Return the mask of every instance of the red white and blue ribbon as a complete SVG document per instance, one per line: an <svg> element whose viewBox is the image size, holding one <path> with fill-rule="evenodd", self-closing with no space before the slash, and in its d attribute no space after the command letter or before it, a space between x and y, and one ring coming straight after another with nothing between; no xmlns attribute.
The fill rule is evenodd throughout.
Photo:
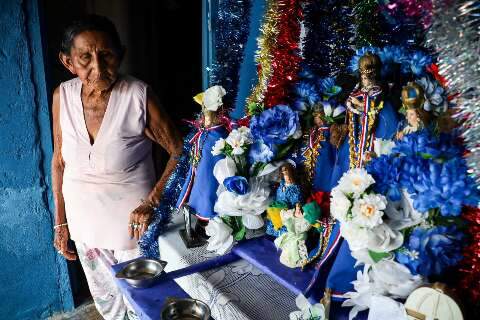
<svg viewBox="0 0 480 320"><path fill-rule="evenodd" d="M370 109L372 106L372 99L375 99L382 91L376 91L371 95L364 92L359 92L358 94L354 94L353 97L358 98L362 98L364 103L363 110L363 114L361 114L361 128L359 146L356 140L355 143L357 149L358 155L358 163L359 167L363 167L363 162L365 158L365 152L367 151L371 151L373 144L374 135L372 132L370 139L370 143L369 148L370 149L366 150L367 139L370 132L368 132L369 117Z"/></svg>
<svg viewBox="0 0 480 320"><path fill-rule="evenodd" d="M308 148L301 154L305 155L308 150L314 150L312 149L316 148L315 137L317 132L325 132L329 131L330 128L327 126L320 126L322 127L318 127L312 128L309 137L309 141Z"/></svg>

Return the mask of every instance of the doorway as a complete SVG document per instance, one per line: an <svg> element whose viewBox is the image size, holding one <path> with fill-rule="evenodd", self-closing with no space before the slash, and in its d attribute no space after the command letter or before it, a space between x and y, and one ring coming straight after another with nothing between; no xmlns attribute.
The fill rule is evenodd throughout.
<svg viewBox="0 0 480 320"><path fill-rule="evenodd" d="M162 104L179 128L185 128L180 119L191 119L196 111L192 97L202 90L202 0L187 1L169 0L156 1L151 0L45 0L40 2L42 18L45 53L46 72L50 103L53 90L62 82L73 78L60 63L58 57L63 29L72 21L86 14L98 14L110 18L116 26L121 39L127 50L120 71L146 81L160 98ZM78 261L68 262L68 267L75 307L90 297L84 274ZM153 150L158 177L163 170L167 157L162 149L157 146Z"/></svg>

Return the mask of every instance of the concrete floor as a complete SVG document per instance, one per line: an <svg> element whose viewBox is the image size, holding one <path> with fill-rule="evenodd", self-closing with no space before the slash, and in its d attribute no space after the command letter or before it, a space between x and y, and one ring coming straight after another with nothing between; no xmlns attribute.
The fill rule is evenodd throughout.
<svg viewBox="0 0 480 320"><path fill-rule="evenodd" d="M101 316L97 311L92 301L90 301L80 306L71 312L58 314L51 317L47 320L104 320Z"/></svg>

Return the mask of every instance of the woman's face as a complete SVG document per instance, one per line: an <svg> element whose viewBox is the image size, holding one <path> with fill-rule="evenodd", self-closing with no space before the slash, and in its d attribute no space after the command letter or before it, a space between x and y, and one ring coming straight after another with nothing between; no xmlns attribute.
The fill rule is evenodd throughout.
<svg viewBox="0 0 480 320"><path fill-rule="evenodd" d="M117 78L121 58L113 47L110 39L106 33L95 31L85 31L75 36L69 56L62 54L60 57L65 67L73 74L77 75L85 86L89 87L96 90L106 90L114 83Z"/></svg>

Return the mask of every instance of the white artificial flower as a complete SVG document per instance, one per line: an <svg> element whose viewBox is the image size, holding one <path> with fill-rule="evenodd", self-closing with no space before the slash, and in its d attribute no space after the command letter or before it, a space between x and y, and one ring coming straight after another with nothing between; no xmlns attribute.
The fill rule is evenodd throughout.
<svg viewBox="0 0 480 320"><path fill-rule="evenodd" d="M386 292L387 293L394 298L399 298L404 299L409 296L412 291L424 284L424 279L419 275L413 275L407 267L393 260L382 260L372 266L371 277L376 286L377 290Z"/></svg>
<svg viewBox="0 0 480 320"><path fill-rule="evenodd" d="M367 310L370 306L372 302L372 298L375 296L382 295L385 293L382 289L375 286L371 279L370 273L369 268L370 270L370 265L365 265L363 272L358 270L357 275L357 280L352 282L355 291L344 294L343 297L348 299L342 303L342 306L352 307L349 314L349 320L353 320L360 311Z"/></svg>
<svg viewBox="0 0 480 320"><path fill-rule="evenodd" d="M335 118L346 111L346 108L344 106L340 105L336 107L333 112L332 117Z"/></svg>
<svg viewBox="0 0 480 320"><path fill-rule="evenodd" d="M390 252L402 246L404 239L403 234L396 230L392 230L387 224L383 223L369 230L369 235L368 248L375 252Z"/></svg>
<svg viewBox="0 0 480 320"><path fill-rule="evenodd" d="M251 144L254 142L253 139L250 128L249 128L245 126L242 126L237 129L240 134L243 138L244 144Z"/></svg>
<svg viewBox="0 0 480 320"><path fill-rule="evenodd" d="M249 138L243 134L242 133L242 132L237 129L234 129L228 136L226 139L226 143L228 143L233 149L232 153L235 155L240 155L244 153L243 145L244 147L244 145L249 143Z"/></svg>
<svg viewBox="0 0 480 320"><path fill-rule="evenodd" d="M340 232L343 238L347 241L351 251L355 251L369 248L368 247L368 243L369 239L368 229L360 227L351 222L347 222L341 224Z"/></svg>
<svg viewBox="0 0 480 320"><path fill-rule="evenodd" d="M364 193L367 188L375 182L372 176L368 174L366 170L362 168L356 168L352 169L343 174L343 175L340 179L337 187L346 194L352 194L356 198L360 197L361 194Z"/></svg>
<svg viewBox="0 0 480 320"><path fill-rule="evenodd" d="M428 215L428 212L422 213L418 212L413 206L413 202L407 190L402 189L401 194L401 201L389 201L385 210L385 214L389 219L388 224L391 229L396 230L400 230L414 226L423 223Z"/></svg>
<svg viewBox="0 0 480 320"><path fill-rule="evenodd" d="M371 303L369 309L368 316L368 320L377 320L381 319L396 320L408 320L409 318L407 315L406 310L404 304L385 296L372 296Z"/></svg>
<svg viewBox="0 0 480 320"><path fill-rule="evenodd" d="M214 211L223 216L242 216L242 221L246 228L251 229L256 229L261 228L264 224L263 218L261 216L271 202L271 190L269 184L264 182L264 180L254 177L249 180L250 191L244 195L239 195L225 190L220 193L214 207Z"/></svg>
<svg viewBox="0 0 480 320"><path fill-rule="evenodd" d="M390 155L392 152L393 147L395 147L395 142L391 140L386 139L376 138L374 141L374 150L375 154L379 157L382 155Z"/></svg>
<svg viewBox="0 0 480 320"><path fill-rule="evenodd" d="M331 193L331 203L330 208L332 216L336 219L343 223L347 220L347 214L352 204L350 200L344 195L344 193L337 188L334 188Z"/></svg>
<svg viewBox="0 0 480 320"><path fill-rule="evenodd" d="M217 111L219 107L223 104L222 98L225 96L226 92L224 88L221 86L217 85L209 88L204 92L203 97L203 104L207 110L212 111Z"/></svg>
<svg viewBox="0 0 480 320"><path fill-rule="evenodd" d="M223 185L223 182L226 178L234 176L236 173L236 165L234 161L234 160L229 157L226 157L226 158L219 160L215 165L213 169L213 174L215 178L216 178L220 185Z"/></svg>
<svg viewBox="0 0 480 320"><path fill-rule="evenodd" d="M225 224L221 218L217 217L210 220L208 224L205 228L206 234L209 236L207 248L206 249L210 251L215 251L217 254L222 255L229 251L233 245L234 241L232 234L233 230L229 226Z"/></svg>
<svg viewBox="0 0 480 320"><path fill-rule="evenodd" d="M325 116L334 118L346 111L346 108L344 106L340 105L333 109L331 104L330 103L325 101L326 102L322 102L324 112Z"/></svg>
<svg viewBox="0 0 480 320"><path fill-rule="evenodd" d="M351 254L354 259L356 259L355 267L356 267L363 264L367 264L371 265L375 264L375 262L370 255L369 250L366 248L358 250L352 251L351 250Z"/></svg>
<svg viewBox="0 0 480 320"><path fill-rule="evenodd" d="M223 150L225 147L226 143L225 139L221 138L216 141L214 146L212 148L212 152L211 150L212 155L216 156L222 154Z"/></svg>
<svg viewBox="0 0 480 320"><path fill-rule="evenodd" d="M356 223L357 225L369 228L375 227L383 223L382 217L384 213L383 210L385 210L387 202L386 198L382 195L378 194L366 194L361 198L355 199L353 205L352 210L352 222Z"/></svg>
<svg viewBox="0 0 480 320"><path fill-rule="evenodd" d="M296 299L296 304L300 311L295 311L289 314L289 320L323 320L326 318L325 313L325 308L321 303L317 303L313 305L309 302L307 298L301 293Z"/></svg>

